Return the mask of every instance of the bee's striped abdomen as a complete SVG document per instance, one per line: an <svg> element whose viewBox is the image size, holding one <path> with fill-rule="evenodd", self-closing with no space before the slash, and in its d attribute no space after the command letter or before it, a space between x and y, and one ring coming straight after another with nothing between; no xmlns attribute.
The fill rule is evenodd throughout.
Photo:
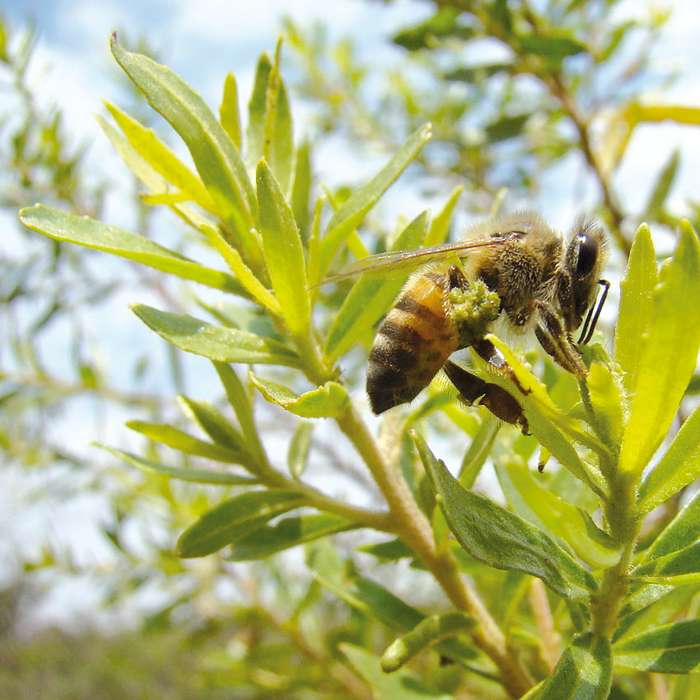
<svg viewBox="0 0 700 700"><path fill-rule="evenodd" d="M449 279L447 275L433 272L423 272L415 275L407 282L395 305L388 314L380 327L370 354L367 378L367 390L374 413L379 414L398 404L411 401L431 380L457 348L458 342L457 334L447 308L447 295L449 291Z"/></svg>

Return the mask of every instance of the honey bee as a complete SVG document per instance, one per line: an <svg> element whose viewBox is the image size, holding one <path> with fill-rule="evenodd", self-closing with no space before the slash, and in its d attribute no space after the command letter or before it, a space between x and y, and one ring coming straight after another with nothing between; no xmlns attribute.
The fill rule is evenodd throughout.
<svg viewBox="0 0 700 700"><path fill-rule="evenodd" d="M369 358L366 387L373 413L380 414L397 405L412 401L442 368L467 404L481 403L499 418L528 430L520 403L498 385L487 382L448 359L455 351L469 347L498 371L516 380L502 354L483 336L492 331L508 335L522 335L533 330L543 349L564 369L583 379L588 372L577 346L590 341L609 289L609 282L599 278L606 256L606 241L601 226L586 221L576 225L566 240L535 214L526 212L483 222L468 230L462 241L418 250L381 254L362 259L345 274L380 272L421 266L412 274L379 328ZM584 322L577 344L570 335ZM604 290L597 304L599 284Z"/></svg>

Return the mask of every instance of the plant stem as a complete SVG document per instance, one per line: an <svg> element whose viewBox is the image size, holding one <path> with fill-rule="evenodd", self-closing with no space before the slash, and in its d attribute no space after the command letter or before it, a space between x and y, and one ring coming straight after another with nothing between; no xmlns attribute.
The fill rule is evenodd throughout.
<svg viewBox="0 0 700 700"><path fill-rule="evenodd" d="M461 578L455 559L449 551L441 552L436 551L432 528L428 520L417 504L406 482L398 470L387 462L372 434L354 406L350 401L346 412L336 420L341 430L348 438L364 461L388 504L391 530L401 537L429 569L455 607L472 615L479 622L472 633L473 640L492 660L499 668L504 686L513 697L520 697L533 685L533 681L525 669L507 647L504 635L476 593ZM336 377L338 373L324 358L310 329L304 336L295 338L299 354L303 361L306 374L310 381L320 384Z"/></svg>

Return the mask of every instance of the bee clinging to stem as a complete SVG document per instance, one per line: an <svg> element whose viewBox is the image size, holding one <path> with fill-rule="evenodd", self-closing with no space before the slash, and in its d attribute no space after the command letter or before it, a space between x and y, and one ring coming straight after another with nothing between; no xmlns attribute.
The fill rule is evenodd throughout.
<svg viewBox="0 0 700 700"><path fill-rule="evenodd" d="M421 266L412 274L378 330L369 358L366 389L375 415L413 399L442 368L467 404L481 403L502 420L528 428L520 404L500 386L487 382L449 360L454 351L470 347L496 370L517 382L504 357L485 336L495 328L517 336L533 330L541 346L560 366L582 379L588 373L577 346L590 341L610 286L600 275L605 259L605 237L599 224L583 223L576 226L566 240L536 215L528 212L485 221L467 231L463 241L412 251L381 254L362 259L341 276L373 271L378 273ZM577 343L572 340L572 333L584 322ZM598 285L604 289L596 304Z"/></svg>

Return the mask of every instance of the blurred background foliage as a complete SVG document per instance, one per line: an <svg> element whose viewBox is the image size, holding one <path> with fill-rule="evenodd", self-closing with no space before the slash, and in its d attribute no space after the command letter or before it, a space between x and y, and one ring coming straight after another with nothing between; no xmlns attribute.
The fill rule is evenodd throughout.
<svg viewBox="0 0 700 700"><path fill-rule="evenodd" d="M186 563L174 557L172 535L217 501L213 491L171 482L160 475L131 472L104 453L85 447L92 440L104 440L115 420L126 415L179 425L187 418L175 412L169 395L203 380L162 343L124 357L129 369L106 367L100 341L90 329L90 314L109 313L126 291L162 301L171 309L201 309L223 322L242 309L223 308L124 261L112 266L94 262L97 254L33 236L18 226L0 254L0 444L4 468L26 508L92 495L103 540L100 558L82 556L79 535L71 543L50 531L39 545L23 546L22 533L10 536L4 554L9 572L2 598L0 696L23 698L137 697L370 698L368 687L337 651L341 642L380 647L391 639L391 631L355 606L346 608L305 574L300 553L240 567L217 556ZM663 95L676 76L648 62L653 46L662 40L668 11L651 8L645 18L621 16L617 1L435 0L423 20L386 38L402 51L402 70L387 70L356 50L352 35L362 27L347 27L347 39L331 40L323 27L285 21L286 64L295 102L303 104L311 168L324 143L340 141L371 156L393 154L418 126L430 120L434 136L411 170L401 197L416 197L442 205L452 193L458 225L499 208L505 199L509 208L545 194L563 161L577 163L577 186L588 213L601 217L612 235L612 278L618 278L639 222L652 222L663 246L682 215L700 229L700 201L669 204L683 153L671 151L649 176L649 196L643 206L632 210L617 190L616 176L638 126L664 122L700 126L700 107L664 102ZM100 218L113 181L96 181L83 167L86 148L63 118L60 104L47 106L36 99L27 76L39 38L31 27L0 21L0 205L13 216L18 207L40 201ZM29 613L59 579L88 578L108 616L77 621L69 630L39 629ZM400 560L402 553L378 546L357 554L352 532L306 550L309 566L331 578L354 575L357 563L381 577L383 562ZM339 453L332 432L314 442L315 466L329 478L349 479L371 503L377 494L356 464ZM616 697L694 697L692 681L651 680L651 689L632 676L615 688ZM397 585L431 608L443 605L424 576L407 564ZM463 697L480 697L479 680L460 688L453 667L437 665L429 670L434 688ZM392 233L380 215L372 215L355 245L379 251ZM127 207L141 234L161 225L134 185ZM471 411L434 414L435 426L457 423L471 436L481 424ZM473 571L482 589L500 595L510 575L482 568ZM262 414L268 438L278 452L286 449L288 426ZM535 603L514 577L513 596L498 622ZM532 663L546 664L532 619L525 616L520 634L533 648ZM365 358L351 354L346 376L359 387ZM197 244L176 229L174 246L183 253ZM463 432L444 439L456 452L464 453ZM700 383L696 376L679 422L686 416ZM682 499L676 498L658 518L668 522ZM63 439L76 421L83 421L77 441ZM323 298L330 311L341 304L342 292ZM341 185L328 198L341 203L349 191ZM187 457L168 451L169 459L187 467ZM548 477L566 491L566 475ZM415 416L431 413L430 398ZM158 450L149 442L150 457L158 461Z"/></svg>

